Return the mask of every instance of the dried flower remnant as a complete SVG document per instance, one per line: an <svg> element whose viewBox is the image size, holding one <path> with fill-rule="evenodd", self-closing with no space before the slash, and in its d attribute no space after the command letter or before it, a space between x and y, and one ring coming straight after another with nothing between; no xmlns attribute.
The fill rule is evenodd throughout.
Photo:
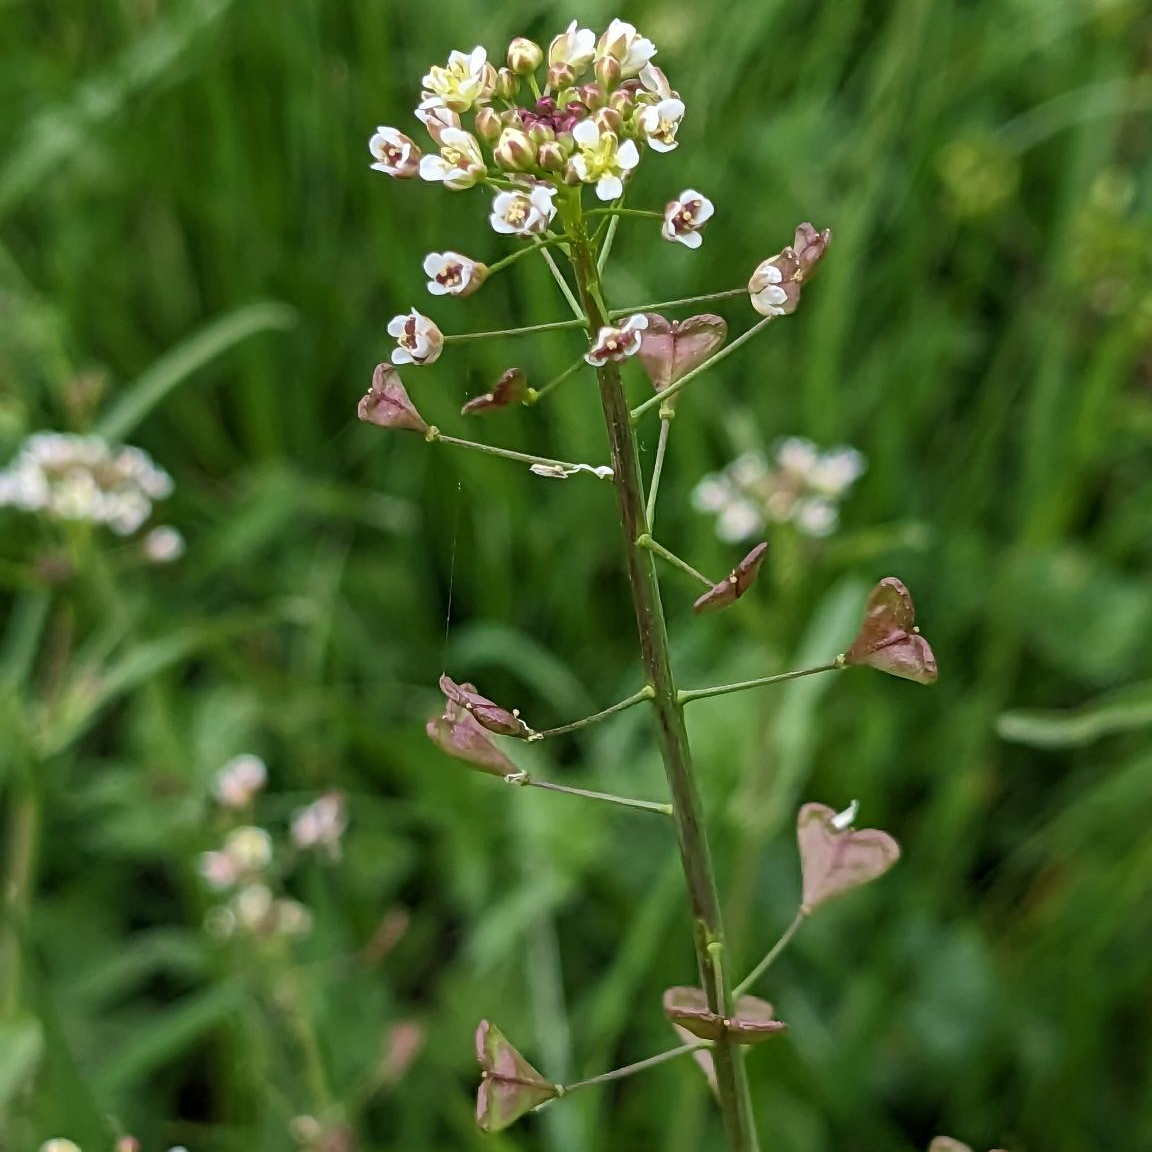
<svg viewBox="0 0 1152 1152"><path fill-rule="evenodd" d="M321 850L333 861L340 859L342 848L342 840L348 821L346 800L342 793L334 791L323 795L311 804L294 812L291 825L291 835L296 846L305 851L314 849Z"/></svg>
<svg viewBox="0 0 1152 1152"><path fill-rule="evenodd" d="M881 830L844 827L835 810L819 803L807 803L801 808L797 820L797 837L803 873L802 910L808 915L828 901L880 877L896 863L900 856L899 846L891 836Z"/></svg>
<svg viewBox="0 0 1152 1152"><path fill-rule="evenodd" d="M27 438L10 464L0 471L0 507L11 507L59 521L84 521L106 525L119 536L133 535L150 517L154 502L167 498L173 492L172 478L138 447L115 447L100 437L42 431Z"/></svg>
<svg viewBox="0 0 1152 1152"><path fill-rule="evenodd" d="M448 295L462 297L470 296L482 285L488 274L488 266L451 250L441 253L430 253L423 262L424 273L430 278L427 284L428 291L436 296Z"/></svg>
<svg viewBox="0 0 1152 1152"><path fill-rule="evenodd" d="M556 213L554 201L556 190L541 184L537 184L526 191L501 191L495 195L489 220L496 233L526 237L540 234L546 231Z"/></svg>
<svg viewBox="0 0 1152 1152"><path fill-rule="evenodd" d="M525 374L521 368L509 368L501 375L489 392L473 398L464 404L461 410L461 415L472 415L501 409L525 402L529 391Z"/></svg>
<svg viewBox="0 0 1152 1152"><path fill-rule="evenodd" d="M649 324L648 316L644 314L637 314L629 317L621 326L605 326L600 328L595 341L585 357L586 363L598 367L610 361L622 361L635 355L641 350L642 334Z"/></svg>
<svg viewBox="0 0 1152 1152"><path fill-rule="evenodd" d="M447 700L469 712L482 727L495 734L525 739L532 735L532 729L520 718L519 711L506 709L480 694L472 683L457 683L445 674L439 680L440 688Z"/></svg>
<svg viewBox="0 0 1152 1152"><path fill-rule="evenodd" d="M698 614L719 610L734 604L754 583L768 548L767 542L762 542L750 551L724 581L718 583L694 602L693 609Z"/></svg>
<svg viewBox="0 0 1152 1152"><path fill-rule="evenodd" d="M390 353L393 365L410 364L420 366L431 364L439 358L443 344L443 334L434 322L413 308L409 314L401 314L394 317L387 326L387 333L397 340L397 347Z"/></svg>
<svg viewBox="0 0 1152 1152"><path fill-rule="evenodd" d="M418 175L422 153L413 140L405 134L394 128L380 125L369 141L369 149L374 158L374 162L370 167L398 179L410 179Z"/></svg>
<svg viewBox="0 0 1152 1152"><path fill-rule="evenodd" d="M768 523L790 523L802 534L814 537L828 536L839 524L839 507L867 465L859 452L846 446L823 451L809 440L794 436L778 443L771 463L758 453L746 453L720 472L703 477L693 492L693 502L698 511L717 515L716 532L723 541L737 543L759 534Z"/></svg>
<svg viewBox="0 0 1152 1152"><path fill-rule="evenodd" d="M774 1018L772 1004L753 996L744 995L737 998L731 1016L723 1016L710 1010L705 992L699 987L680 986L667 989L663 997L663 1010L670 1022L699 1039L715 1041L726 1037L736 1043L746 1045L757 1044L787 1029L787 1024Z"/></svg>
<svg viewBox="0 0 1152 1152"><path fill-rule="evenodd" d="M429 428L412 403L397 371L390 363L380 363L375 369L369 391L360 401L357 414L360 420L384 427L410 430L425 434L429 433Z"/></svg>
<svg viewBox="0 0 1152 1152"><path fill-rule="evenodd" d="M702 242L701 229L714 214L714 206L711 200L693 189L684 189L676 199L668 203L664 210L664 220L661 231L663 238L671 242L678 242L691 249L698 249Z"/></svg>
<svg viewBox="0 0 1152 1152"><path fill-rule="evenodd" d="M903 583L895 577L886 577L873 588L866 603L864 620L853 644L838 660L843 665L865 665L898 677L924 684L933 684L939 676L933 651L915 624L915 612L910 593Z"/></svg>
<svg viewBox="0 0 1152 1152"><path fill-rule="evenodd" d="M263 760L254 755L245 754L233 758L218 771L212 782L212 791L218 802L224 807L240 811L249 806L267 783L267 768Z"/></svg>
<svg viewBox="0 0 1152 1152"><path fill-rule="evenodd" d="M484 1132L497 1132L507 1127L525 1114L559 1095L558 1087L548 1082L508 1041L496 1026L483 1020L477 1030L475 1041L477 1058L481 1066L481 1082L477 1095L477 1123Z"/></svg>

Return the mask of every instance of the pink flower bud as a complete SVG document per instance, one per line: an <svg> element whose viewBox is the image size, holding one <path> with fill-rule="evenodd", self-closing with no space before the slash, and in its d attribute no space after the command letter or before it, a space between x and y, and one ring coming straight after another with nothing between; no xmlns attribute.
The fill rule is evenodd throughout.
<svg viewBox="0 0 1152 1152"><path fill-rule="evenodd" d="M520 86L520 79L510 68L500 68L496 75L495 94L502 99L512 101L517 97Z"/></svg>
<svg viewBox="0 0 1152 1152"><path fill-rule="evenodd" d="M476 132L489 146L498 140L504 127L501 115L488 105L478 110L475 117L475 124Z"/></svg>
<svg viewBox="0 0 1152 1152"><path fill-rule="evenodd" d="M496 163L506 171L521 172L528 172L536 167L536 152L532 141L525 132L514 129L504 129L493 152Z"/></svg>
<svg viewBox="0 0 1152 1152"><path fill-rule="evenodd" d="M357 413L360 420L383 427L412 430L426 435L430 428L419 414L410 400L398 373L392 365L383 362L376 367L369 392L361 399Z"/></svg>
<svg viewBox="0 0 1152 1152"><path fill-rule="evenodd" d="M623 76L620 62L612 56L603 56L595 61L594 71L598 83L608 90L614 89Z"/></svg>
<svg viewBox="0 0 1152 1152"><path fill-rule="evenodd" d="M554 140L542 143L537 150L537 163L543 170L551 172L563 172L568 159L568 154L559 142Z"/></svg>
<svg viewBox="0 0 1152 1152"><path fill-rule="evenodd" d="M576 73L570 66L560 64L550 66L547 73L547 82L550 89L554 91L558 91L568 87L573 83L576 77Z"/></svg>

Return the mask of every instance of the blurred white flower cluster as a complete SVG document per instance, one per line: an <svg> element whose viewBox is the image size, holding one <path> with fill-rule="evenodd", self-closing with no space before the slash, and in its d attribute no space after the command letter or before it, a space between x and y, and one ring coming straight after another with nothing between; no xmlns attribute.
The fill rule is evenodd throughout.
<svg viewBox="0 0 1152 1152"><path fill-rule="evenodd" d="M226 939L238 934L259 938L307 936L312 927L312 914L302 903L276 894L279 880L273 836L264 828L248 822L230 828L220 848L200 854L199 871L206 886L221 898L208 914L206 928L215 936ZM340 858L343 833L347 825L346 805L341 793L329 793L293 814L290 840L300 851L321 850L332 861ZM210 791L224 813L248 814L267 783L267 769L262 759L247 753L231 760L214 776Z"/></svg>
<svg viewBox="0 0 1152 1152"><path fill-rule="evenodd" d="M45 1141L40 1147L39 1152L82 1152L81 1147L70 1139L57 1137ZM135 1137L125 1136L118 1139L112 1152L140 1152L141 1144ZM182 1146L169 1147L168 1152L188 1152L188 1149Z"/></svg>
<svg viewBox="0 0 1152 1152"><path fill-rule="evenodd" d="M173 490L172 478L140 448L111 445L100 437L42 431L27 438L10 464L0 472L0 505L45 515L51 519L105 524L122 537L135 533L150 517L153 502L167 498Z"/></svg>
<svg viewBox="0 0 1152 1152"><path fill-rule="evenodd" d="M847 446L824 450L805 438L791 437L779 442L770 461L759 453L745 453L720 472L706 475L693 490L692 503L698 511L716 516L716 533L724 542L738 543L760 534L767 523L791 523L803 534L817 538L829 535L839 526L839 506L866 468L866 460L857 450Z"/></svg>

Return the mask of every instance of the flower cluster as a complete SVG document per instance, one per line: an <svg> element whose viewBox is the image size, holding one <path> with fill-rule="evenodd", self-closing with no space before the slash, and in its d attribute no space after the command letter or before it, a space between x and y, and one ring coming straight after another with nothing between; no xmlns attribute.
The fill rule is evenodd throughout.
<svg viewBox="0 0 1152 1152"><path fill-rule="evenodd" d="M45 1141L40 1147L39 1152L82 1152L81 1147L73 1141L66 1138L57 1137ZM141 1144L134 1136L123 1136L118 1139L112 1152L140 1152ZM168 1152L189 1152L186 1148L182 1146L169 1147Z"/></svg>
<svg viewBox="0 0 1152 1152"><path fill-rule="evenodd" d="M548 50L520 36L509 45L505 66L495 68L483 47L451 53L445 66L432 66L423 79L423 92L416 113L430 135L434 148L424 152L410 136L395 127L380 126L369 142L373 168L401 180L417 176L456 191L507 178L553 185L591 184L602 201L620 197L626 177L638 165L642 146L657 152L673 151L685 106L660 69L651 63L657 48L630 23L615 19L598 39L592 30L579 28L576 20L551 41ZM472 116L471 131L463 125L464 115Z"/></svg>
<svg viewBox="0 0 1152 1152"><path fill-rule="evenodd" d="M202 853L198 867L205 885L221 899L210 911L206 926L212 934L225 939L239 933L255 938L300 937L310 933L312 920L309 910L297 901L276 894L279 880L273 836L265 828L243 822L229 829L220 848ZM332 792L293 814L290 839L298 851L321 850L333 861L339 858L347 817L343 795ZM236 757L217 772L211 783L212 795L222 812L240 815L250 813L267 780L267 768L258 757L247 754Z"/></svg>
<svg viewBox="0 0 1152 1152"><path fill-rule="evenodd" d="M147 453L136 447L114 447L101 437L49 432L30 435L8 467L0 471L0 507L9 506L64 521L84 521L108 525L117 535L131 536L149 519L154 501L168 498L174 487L170 476L155 464Z"/></svg>
<svg viewBox="0 0 1152 1152"><path fill-rule="evenodd" d="M867 466L862 454L847 446L824 451L807 439L793 436L778 443L771 463L758 453L745 453L721 472L703 477L692 494L696 510L717 516L716 532L726 542L740 542L759 534L767 523L792 523L803 534L820 538L834 532L839 523L839 505Z"/></svg>

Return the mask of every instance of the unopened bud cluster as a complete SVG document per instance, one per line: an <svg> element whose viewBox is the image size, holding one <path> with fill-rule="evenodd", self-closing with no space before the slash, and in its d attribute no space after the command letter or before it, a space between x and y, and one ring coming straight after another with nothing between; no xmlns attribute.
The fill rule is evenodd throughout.
<svg viewBox="0 0 1152 1152"><path fill-rule="evenodd" d="M311 912L299 902L276 894L283 874L278 865L275 840L269 830L252 823L238 823L229 829L220 848L202 853L199 862L200 875L207 887L220 898L210 911L205 925L211 934L224 939L240 934L253 938L298 937L309 934L312 924ZM293 814L290 839L298 851L320 851L331 860L339 860L347 816L343 795L330 792ZM234 758L217 773L211 782L212 795L221 811L233 818L249 816L267 781L267 768L258 757L248 754Z"/></svg>

